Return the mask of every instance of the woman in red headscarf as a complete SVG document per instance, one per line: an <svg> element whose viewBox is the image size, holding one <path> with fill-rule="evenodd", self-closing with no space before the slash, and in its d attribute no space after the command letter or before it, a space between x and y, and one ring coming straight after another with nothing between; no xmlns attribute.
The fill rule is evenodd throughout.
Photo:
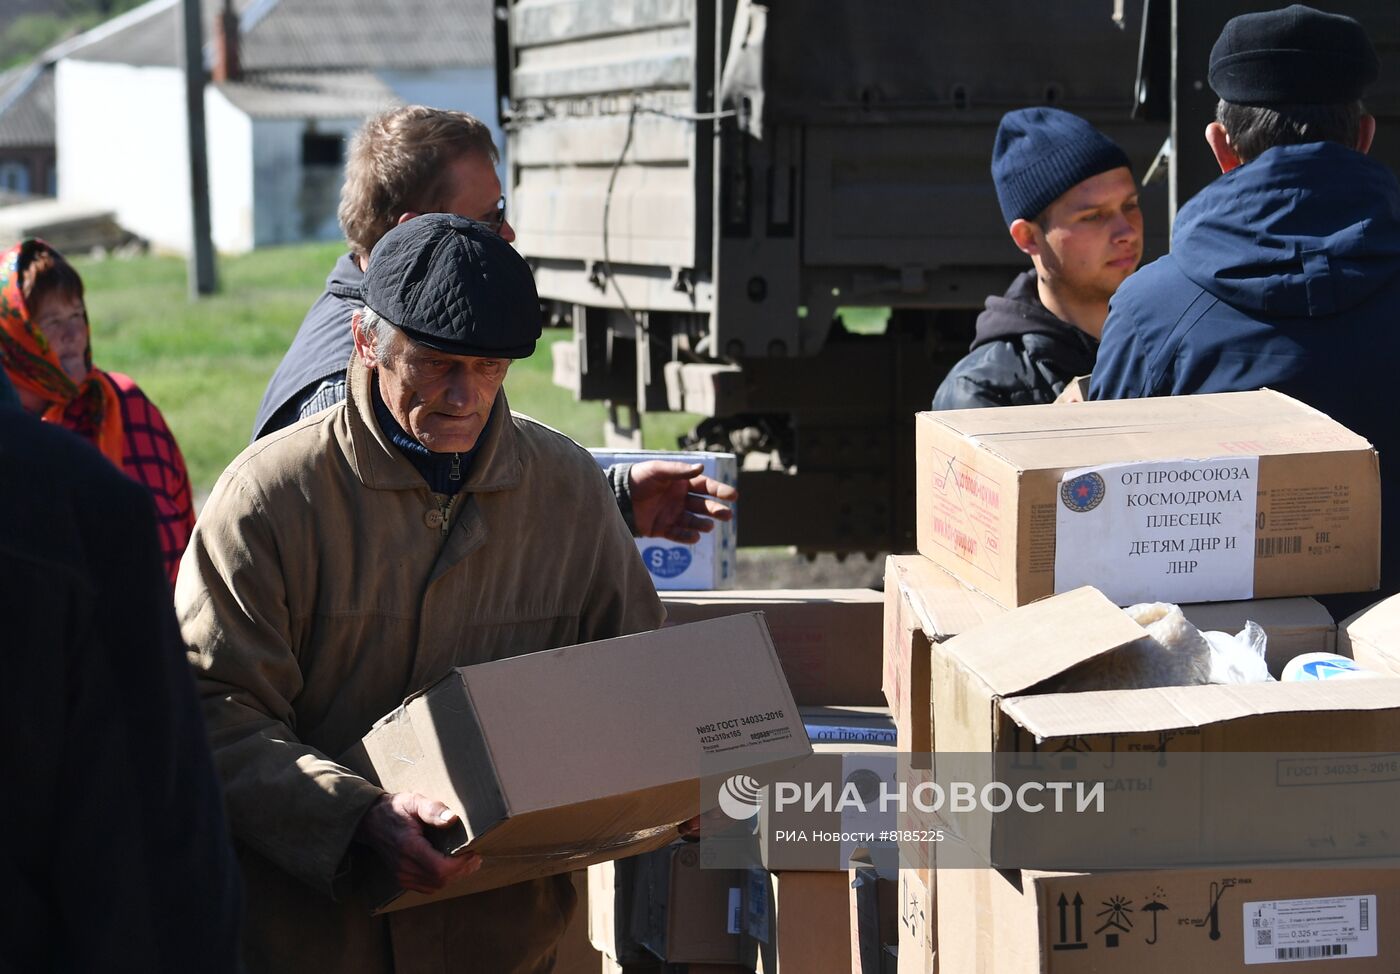
<svg viewBox="0 0 1400 974"><path fill-rule="evenodd" d="M194 525L191 487L181 451L158 409L128 376L93 368L82 279L55 249L33 238L11 248L0 257L0 357L23 406L46 421L60 424L92 442L111 462L150 490L155 503L164 562L172 584Z"/></svg>

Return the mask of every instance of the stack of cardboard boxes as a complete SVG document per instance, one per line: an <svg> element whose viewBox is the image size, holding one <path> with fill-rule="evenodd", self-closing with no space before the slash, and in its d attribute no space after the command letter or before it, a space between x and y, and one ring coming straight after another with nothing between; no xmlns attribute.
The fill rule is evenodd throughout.
<svg viewBox="0 0 1400 974"><path fill-rule="evenodd" d="M901 751L929 752L926 769L908 771L945 784L968 772L1006 782L1025 768L1108 785L1112 814L1044 816L974 807L911 815L907 826L941 838L908 847L899 877L897 970L903 972L1245 971L1257 964L1300 962L1303 970L1400 971L1400 869L1372 858L1396 853L1386 785L1400 777L1400 762L1384 763L1400 739L1400 679L1051 692L1145 634L1118 606L1149 601L1177 602L1196 627L1234 633L1251 619L1268 633L1268 666L1275 676L1294 654L1339 649L1337 626L1312 596L1375 589L1379 579L1379 482L1375 453L1364 440L1301 403L1267 392L921 414L917 421L918 556L890 558L886 573L884 691L896 718ZM1383 606L1351 623L1340 645L1379 672L1400 674L1400 653L1385 632L1400 621L1400 609Z"/></svg>
<svg viewBox="0 0 1400 974"><path fill-rule="evenodd" d="M893 972L898 878L890 866L851 868L850 859L860 851L840 842L790 849L770 840L784 823L773 818L766 804L756 818L760 862L752 869L707 868L699 859L706 847L679 844L649 854L588 868L588 926L595 957L560 964L560 974L591 972L787 972L791 974L845 974L850 971ZM761 611L814 753L789 768L784 777L844 781L854 775L892 777L897 734L880 690L883 661L883 595L870 589L789 591L773 590L662 593L671 626ZM837 815L827 823L835 833L853 824ZM810 830L817 819L804 815L800 822Z"/></svg>
<svg viewBox="0 0 1400 974"><path fill-rule="evenodd" d="M343 760L391 788L441 796L462 818L447 847L479 850L490 865L440 896L572 869L580 905L558 953L558 974L858 974L1244 970L1256 964L1298 962L1307 970L1400 971L1400 871L1377 859L1400 840L1386 796L1400 775L1400 689L1400 600L1337 625L1311 596L1375 588L1379 575L1379 487L1375 452L1363 440L1292 399L1265 392L1164 400L922 414L918 419L918 554L888 559L884 590L667 592L665 630L458 670L391 713ZM909 789L982 774L1001 783L1024 772L1031 770L1114 785L1115 816L1042 818L975 807L925 812L910 806L879 822L853 819L865 809L806 811L797 826L764 801L756 817L758 867L714 869L701 846L676 841L676 823L700 812L708 777L783 769L784 778ZM1299 653L1345 651L1384 676L1367 680L1059 692L1048 690L1145 635L1118 606L1146 600L1176 602L1199 629L1235 632L1252 620L1266 631L1271 672ZM835 834L890 828L920 838L891 844L838 841L796 850L777 841L778 829L819 825ZM387 886L370 892L382 911L425 901ZM706 729L741 727L741 745L707 744ZM1264 765L1226 761L1228 754L1289 752ZM1240 795L1252 795L1253 815L1239 815ZM1323 868L1319 849L1347 868ZM1183 789L1181 765L1196 769Z"/></svg>

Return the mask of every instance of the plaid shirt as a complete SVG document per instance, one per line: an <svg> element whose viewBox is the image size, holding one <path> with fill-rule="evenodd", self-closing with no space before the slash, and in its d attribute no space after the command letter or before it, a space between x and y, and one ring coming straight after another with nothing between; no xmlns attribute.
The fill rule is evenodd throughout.
<svg viewBox="0 0 1400 974"><path fill-rule="evenodd" d="M125 442L122 467L126 474L149 489L155 503L160 544L167 573L173 587L181 558L191 535L195 519L193 510L191 485L181 452L161 413L130 377L119 373L105 373L117 390L120 401Z"/></svg>

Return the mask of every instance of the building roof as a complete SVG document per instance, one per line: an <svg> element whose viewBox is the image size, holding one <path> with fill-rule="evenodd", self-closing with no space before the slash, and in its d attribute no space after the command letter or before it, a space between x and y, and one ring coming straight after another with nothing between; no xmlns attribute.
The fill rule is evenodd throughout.
<svg viewBox="0 0 1400 974"><path fill-rule="evenodd" d="M240 22L239 58L244 72L425 69L487 66L493 62L493 12L490 0L233 0ZM106 61L145 66L178 66L181 34L181 0L153 0L65 44L63 55L87 61ZM211 36L211 27L223 0L201 0L206 39Z"/></svg>
<svg viewBox="0 0 1400 974"><path fill-rule="evenodd" d="M152 0L60 45L59 57L68 56L90 61L123 63L144 66L178 67L180 63L180 46L182 37L181 0ZM208 0L204 0L205 22L210 22Z"/></svg>
<svg viewBox="0 0 1400 974"><path fill-rule="evenodd" d="M240 22L240 60L244 75L239 81L219 86L233 104L252 117L362 117L402 102L371 71L487 66L493 62L493 12L491 0L233 0ZM54 63L63 57L153 67L180 67L182 0L152 0L51 48L33 62L0 74L0 147L54 146ZM206 40L223 0L200 0ZM207 43L203 54L207 64L212 53Z"/></svg>
<svg viewBox="0 0 1400 974"><path fill-rule="evenodd" d="M490 66L494 57L494 15L490 0L277 0L244 34L240 58L245 69L255 71L283 68L358 69L419 69Z"/></svg>
<svg viewBox="0 0 1400 974"><path fill-rule="evenodd" d="M225 82L217 86L233 105L248 116L255 118L291 118L304 119L361 118L403 103L391 89L370 72L306 72L261 72L236 82Z"/></svg>
<svg viewBox="0 0 1400 974"><path fill-rule="evenodd" d="M0 147L52 147L55 143L54 98L54 77L52 63L35 62L29 65L20 66L0 74Z"/></svg>

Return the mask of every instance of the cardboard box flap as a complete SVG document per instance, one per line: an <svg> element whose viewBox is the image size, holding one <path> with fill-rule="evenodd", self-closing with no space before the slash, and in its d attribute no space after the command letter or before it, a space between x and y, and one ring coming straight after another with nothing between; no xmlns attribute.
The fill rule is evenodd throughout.
<svg viewBox="0 0 1400 974"><path fill-rule="evenodd" d="M1338 652L1355 658L1366 667L1382 672L1400 673L1400 596L1393 596L1358 612L1338 624Z"/></svg>
<svg viewBox="0 0 1400 974"><path fill-rule="evenodd" d="M922 631L935 642L967 631L988 620L1005 614L1005 609L989 597L964 584L949 572L925 558L897 558L892 562L899 585Z"/></svg>
<svg viewBox="0 0 1400 974"><path fill-rule="evenodd" d="M351 748L340 760L390 791L412 791L435 796L459 812L459 819L448 829L432 830L431 838L441 851L454 852L476 838L468 822L491 822L508 815L508 804L484 734L471 708L461 705L462 672L460 668L413 695L374 725L374 731Z"/></svg>
<svg viewBox="0 0 1400 974"><path fill-rule="evenodd" d="M1322 428L1296 422L1291 425L1261 428L1251 422L1235 426L1212 426L1208 437L1190 426L1168 429L1145 426L1088 431L1046 431L980 439L980 445L1017 466L1034 469L1063 469L1161 459L1196 460L1235 456L1274 456L1361 452L1371 449L1369 442L1335 423Z"/></svg>
<svg viewBox="0 0 1400 974"><path fill-rule="evenodd" d="M1273 423L1297 423L1299 408L1326 420L1325 414L1273 390L1209 394L1187 397L1166 397L1137 400L1108 400L1083 403L1084 409L1067 410L1056 409L1053 404L1018 407L1014 410L963 409L925 413L929 418L964 435L980 437L1050 429L1070 433L1088 433L1098 430L1136 428L1180 427L1184 424L1216 426L1224 421L1237 420L1242 424L1253 422L1260 427Z"/></svg>
<svg viewBox="0 0 1400 974"><path fill-rule="evenodd" d="M1220 456L1280 455L1368 450L1370 442L1316 410L1279 393L1266 390L1150 400L1084 402L1083 409L1066 410L1046 405L996 411L996 416L977 416L983 409L926 413L930 419L976 442L982 448L1023 469L1066 468L1161 458L1198 459Z"/></svg>
<svg viewBox="0 0 1400 974"><path fill-rule="evenodd" d="M1202 727L1253 715L1337 711L1367 711L1400 708L1400 678L1307 683L1279 682L1233 685L1213 685L1032 695L1003 699L1001 711L1040 740L1081 735L1151 732Z"/></svg>
<svg viewBox="0 0 1400 974"><path fill-rule="evenodd" d="M943 645L951 657L977 674L995 695L1008 696L1023 692L1081 663L1147 636L1146 631L1094 588L1087 586L1035 602L999 616L968 632L954 637Z"/></svg>

